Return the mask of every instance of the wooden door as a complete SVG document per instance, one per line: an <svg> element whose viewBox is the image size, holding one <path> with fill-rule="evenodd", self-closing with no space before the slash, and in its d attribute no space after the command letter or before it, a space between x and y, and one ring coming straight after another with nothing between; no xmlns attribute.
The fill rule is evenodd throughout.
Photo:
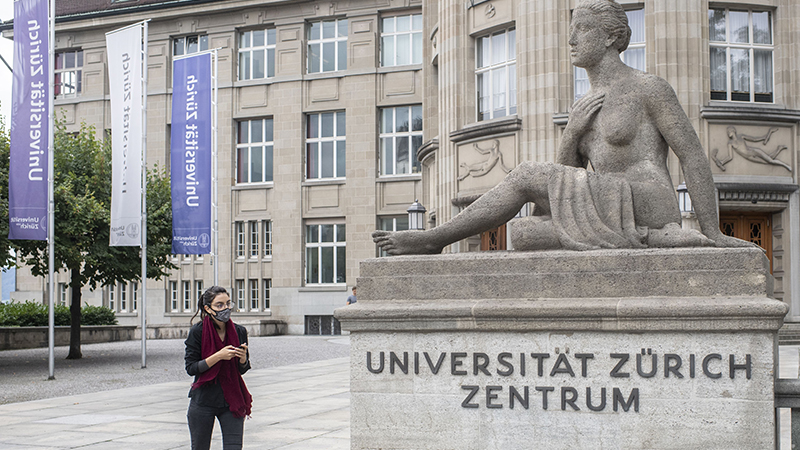
<svg viewBox="0 0 800 450"><path fill-rule="evenodd" d="M766 250L766 254L772 267L771 214L755 213L733 213L722 213L720 216L720 229L724 234L755 243Z"/></svg>
<svg viewBox="0 0 800 450"><path fill-rule="evenodd" d="M506 224L500 225L500 227L481 233L481 244L480 251L507 250L506 239Z"/></svg>

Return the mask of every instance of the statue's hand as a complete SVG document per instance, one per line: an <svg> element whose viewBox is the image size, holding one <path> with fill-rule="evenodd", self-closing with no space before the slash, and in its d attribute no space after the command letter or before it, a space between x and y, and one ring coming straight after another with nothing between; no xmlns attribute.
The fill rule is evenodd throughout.
<svg viewBox="0 0 800 450"><path fill-rule="evenodd" d="M605 95L604 93L599 93L584 96L574 103L570 112L567 127L568 131L582 135L592 122L596 114L602 107Z"/></svg>

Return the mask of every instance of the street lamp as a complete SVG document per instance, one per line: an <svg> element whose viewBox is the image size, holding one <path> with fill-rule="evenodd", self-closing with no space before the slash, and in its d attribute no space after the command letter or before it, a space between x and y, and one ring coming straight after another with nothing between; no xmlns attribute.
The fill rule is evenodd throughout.
<svg viewBox="0 0 800 450"><path fill-rule="evenodd" d="M407 210L408 214L409 228L411 230L424 230L424 215L426 211L425 207L416 200Z"/></svg>

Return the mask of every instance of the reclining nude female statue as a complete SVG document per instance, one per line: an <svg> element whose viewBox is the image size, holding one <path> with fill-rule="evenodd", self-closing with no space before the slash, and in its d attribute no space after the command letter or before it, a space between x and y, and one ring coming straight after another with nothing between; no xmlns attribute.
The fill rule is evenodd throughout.
<svg viewBox="0 0 800 450"><path fill-rule="evenodd" d="M390 255L439 253L449 244L499 226L513 218L526 202L535 203L534 216L515 220L510 226L512 244L516 250L629 248L699 246L737 247L753 245L722 234L719 229L714 186L709 164L696 134L670 85L663 79L628 67L620 60L620 53L627 48L631 33L624 10L614 0L584 0L575 8L569 31L569 42L573 65L586 69L591 85L589 92L574 104L560 144L556 163L524 162L507 175L505 179L449 221L433 229L373 233L373 240ZM686 183L702 232L682 229L680 212L666 162L670 146L680 160ZM585 170L590 161L594 172Z"/></svg>

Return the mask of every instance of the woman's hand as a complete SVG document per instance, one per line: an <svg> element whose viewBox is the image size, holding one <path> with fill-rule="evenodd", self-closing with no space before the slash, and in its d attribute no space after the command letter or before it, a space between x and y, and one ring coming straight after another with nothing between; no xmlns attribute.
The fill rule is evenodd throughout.
<svg viewBox="0 0 800 450"><path fill-rule="evenodd" d="M218 361L223 360L227 361L235 357L239 357L239 349L231 345L228 345L211 356L216 358Z"/></svg>
<svg viewBox="0 0 800 450"><path fill-rule="evenodd" d="M237 355L239 358L239 363L244 365L247 361L247 349L248 347L246 343L242 343L244 344L241 344L240 348L236 349Z"/></svg>
<svg viewBox="0 0 800 450"><path fill-rule="evenodd" d="M598 94L585 95L574 103L569 114L569 119L565 130L578 135L584 134L603 104L605 95L604 93L596 93Z"/></svg>

